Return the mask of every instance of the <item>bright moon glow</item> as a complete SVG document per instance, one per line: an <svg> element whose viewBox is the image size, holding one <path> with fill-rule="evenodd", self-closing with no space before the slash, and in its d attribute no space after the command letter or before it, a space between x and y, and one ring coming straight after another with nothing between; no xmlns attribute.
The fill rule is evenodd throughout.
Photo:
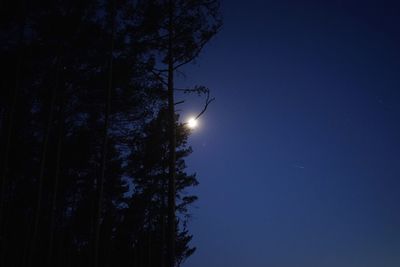
<svg viewBox="0 0 400 267"><path fill-rule="evenodd" d="M187 123L188 127L191 129L193 129L197 127L198 123L198 121L194 118L190 118Z"/></svg>

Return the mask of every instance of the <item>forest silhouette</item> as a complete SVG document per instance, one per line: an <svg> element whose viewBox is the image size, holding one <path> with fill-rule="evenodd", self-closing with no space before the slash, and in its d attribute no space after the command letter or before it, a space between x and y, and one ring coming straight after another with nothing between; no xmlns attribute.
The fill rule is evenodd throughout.
<svg viewBox="0 0 400 267"><path fill-rule="evenodd" d="M0 266L100 266L169 267L178 266L195 252L189 227L190 207L198 198L188 190L199 183L195 174L187 172L185 159L192 151L187 141L191 131L179 118L174 97L177 90L200 95L206 99L204 108L200 110L196 119L203 114L213 99L208 88L201 86L177 89L174 80L177 72L197 58L204 47L218 32L222 24L219 3L215 0L100 0L40 1L19 0L0 2L0 61L2 67L0 99Z"/></svg>

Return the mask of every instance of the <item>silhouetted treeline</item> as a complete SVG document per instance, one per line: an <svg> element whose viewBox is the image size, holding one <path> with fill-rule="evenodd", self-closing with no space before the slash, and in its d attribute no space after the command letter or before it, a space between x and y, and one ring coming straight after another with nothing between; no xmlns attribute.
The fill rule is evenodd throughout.
<svg viewBox="0 0 400 267"><path fill-rule="evenodd" d="M3 1L0 5L0 62L1 66L0 95L0 266L164 266L166 262L169 149L167 93L163 73L159 68L166 63L168 44L166 25L168 1L100 0L39 1L25 0ZM186 144L189 132L176 118L176 233L175 260L178 265L196 250L189 243L192 237L187 228L188 208L197 198L187 193L187 189L197 185L196 175L186 173L185 159L192 151ZM175 35L179 43L175 48L184 64L196 58L204 43L196 44L196 38L187 38L209 20L208 15L214 16L219 9L216 1L188 1L175 2L185 13L176 15L188 18L194 17L191 12L204 16L185 20L190 26L182 24ZM204 40L208 40L217 31L204 31ZM179 41L179 34L186 37Z"/></svg>

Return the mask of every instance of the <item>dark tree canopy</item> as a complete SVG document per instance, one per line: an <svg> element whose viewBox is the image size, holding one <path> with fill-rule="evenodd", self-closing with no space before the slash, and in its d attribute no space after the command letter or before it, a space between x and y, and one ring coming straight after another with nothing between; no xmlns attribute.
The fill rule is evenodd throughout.
<svg viewBox="0 0 400 267"><path fill-rule="evenodd" d="M1 1L0 14L0 61L2 71L0 100L0 266L166 266L169 146L168 89L165 82L169 55L172 51L174 70L196 58L203 47L220 28L219 7L217 1L172 1L174 7L173 50L169 49L168 14L168 1L101 0L41 1L18 0L14 1ZM191 204L198 199L187 190L197 185L196 175L186 172L185 159L192 151L187 142L190 132L174 112L176 189L175 246L175 263L178 265L195 252L188 227Z"/></svg>

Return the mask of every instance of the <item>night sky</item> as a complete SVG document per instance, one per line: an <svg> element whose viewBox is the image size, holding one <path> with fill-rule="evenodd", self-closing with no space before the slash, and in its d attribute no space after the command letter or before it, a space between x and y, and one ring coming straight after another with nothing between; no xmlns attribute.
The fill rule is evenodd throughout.
<svg viewBox="0 0 400 267"><path fill-rule="evenodd" d="M199 128L194 131L190 139L194 152L188 160L189 169L197 173L200 183L195 192L200 199L192 210L193 216L190 227L194 237L192 244L197 247L196 254L188 259L183 267L244 267L395 267L400 266L400 22L400 5L393 1L258 1L252 0L242 1L224 0L222 4L224 23L222 31L205 49L195 65L191 65L180 79L182 85L204 84L210 88L216 100L201 119ZM183 117L198 110L196 105L188 104L182 108Z"/></svg>

